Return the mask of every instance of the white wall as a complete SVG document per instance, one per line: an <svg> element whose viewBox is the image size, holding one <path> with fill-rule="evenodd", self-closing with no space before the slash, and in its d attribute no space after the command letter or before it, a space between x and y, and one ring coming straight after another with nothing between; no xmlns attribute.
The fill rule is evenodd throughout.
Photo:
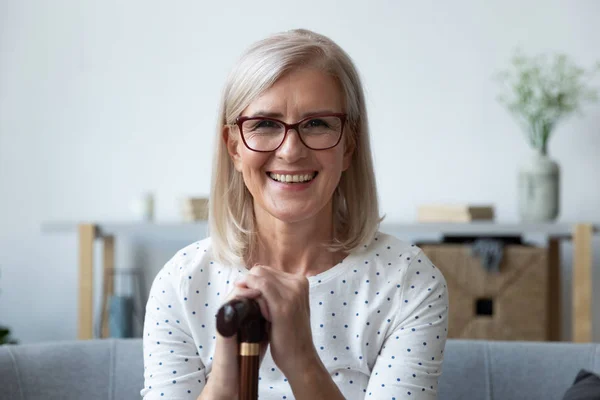
<svg viewBox="0 0 600 400"><path fill-rule="evenodd" d="M586 67L600 58L600 2L594 0L564 1L451 1L306 1L298 2L232 0L227 2L159 1L0 0L0 316L0 324L9 325L22 343L76 338L77 252L75 235L42 235L39 228L44 221L129 221L129 200L148 189L157 194L157 220L178 220L177 197L208 193L213 130L218 99L227 71L244 47L270 33L297 27L313 29L332 37L354 57L366 86L381 203L389 221L413 221L418 203L437 201L494 202L500 222L517 222L516 168L528 155L526 144L515 122L496 102L497 87L490 77L505 64L516 45L528 52L565 51ZM600 167L600 104L580 118L571 119L558 128L549 151L562 165L562 221L600 221L600 187L596 172ZM118 266L131 266L136 251L142 248L149 281L167 258L187 241L174 238L139 238L118 243ZM564 248L565 307L569 307L570 248ZM600 307L595 308L595 339L600 339ZM566 319L565 336L571 335ZM600 255L596 252L596 268L600 263Z"/></svg>

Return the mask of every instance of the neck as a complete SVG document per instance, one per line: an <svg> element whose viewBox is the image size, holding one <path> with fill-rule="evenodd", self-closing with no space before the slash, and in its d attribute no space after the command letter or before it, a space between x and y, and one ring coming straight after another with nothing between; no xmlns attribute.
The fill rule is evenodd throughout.
<svg viewBox="0 0 600 400"><path fill-rule="evenodd" d="M325 243L330 243L333 237L332 208L330 203L321 212L309 219L297 222L285 222L275 218L262 209L255 208L255 212L258 236L259 240L253 258L249 261L249 266L256 264L266 265L290 273L308 276L316 275L332 267L341 261L344 255L342 253L329 251L324 247ZM330 221L328 224L323 221Z"/></svg>

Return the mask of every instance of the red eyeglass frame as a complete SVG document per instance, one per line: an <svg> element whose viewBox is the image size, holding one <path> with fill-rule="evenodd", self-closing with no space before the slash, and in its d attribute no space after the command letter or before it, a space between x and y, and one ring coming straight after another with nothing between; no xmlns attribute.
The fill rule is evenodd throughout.
<svg viewBox="0 0 600 400"><path fill-rule="evenodd" d="M326 114L318 114L309 116L293 124L288 124L283 121L274 118L257 116L255 117L241 116L236 118L236 125L238 126L243 143L249 150L262 153L273 152L280 148L284 142L290 129L294 129L298 134L300 141L308 148L315 151L326 150L336 147L340 142L343 135L345 125L347 118L347 114L343 113L328 113ZM316 149L311 147L306 144L299 133L299 127L304 121L321 117L338 117L341 122L341 130L340 135L336 143L329 147ZM276 122L283 125L285 129L284 135L280 144L274 150L256 150L250 147L244 138L242 126L244 122L253 120L266 120Z"/></svg>

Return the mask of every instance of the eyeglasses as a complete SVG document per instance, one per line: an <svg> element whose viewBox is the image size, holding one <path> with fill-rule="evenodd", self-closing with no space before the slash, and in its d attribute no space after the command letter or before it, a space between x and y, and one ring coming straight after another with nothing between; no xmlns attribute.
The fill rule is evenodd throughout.
<svg viewBox="0 0 600 400"><path fill-rule="evenodd" d="M247 117L241 116L236 119L236 123L240 130L242 139L246 147L251 150L258 152L269 152L277 150L283 143L289 130L293 129L297 132L302 143L311 150L325 150L335 147L340 141L345 123L347 114L339 113L332 114L324 114L309 116L294 124L288 124L277 119L261 117Z"/></svg>

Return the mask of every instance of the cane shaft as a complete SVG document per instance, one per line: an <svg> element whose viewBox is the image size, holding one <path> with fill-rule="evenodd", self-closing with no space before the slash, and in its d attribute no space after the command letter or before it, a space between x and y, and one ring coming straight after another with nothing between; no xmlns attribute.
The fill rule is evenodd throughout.
<svg viewBox="0 0 600 400"><path fill-rule="evenodd" d="M239 361L239 366L240 370L239 377L239 400L258 400L258 384L259 362L259 355L242 355L240 352ZM242 343L243 345L247 343Z"/></svg>

